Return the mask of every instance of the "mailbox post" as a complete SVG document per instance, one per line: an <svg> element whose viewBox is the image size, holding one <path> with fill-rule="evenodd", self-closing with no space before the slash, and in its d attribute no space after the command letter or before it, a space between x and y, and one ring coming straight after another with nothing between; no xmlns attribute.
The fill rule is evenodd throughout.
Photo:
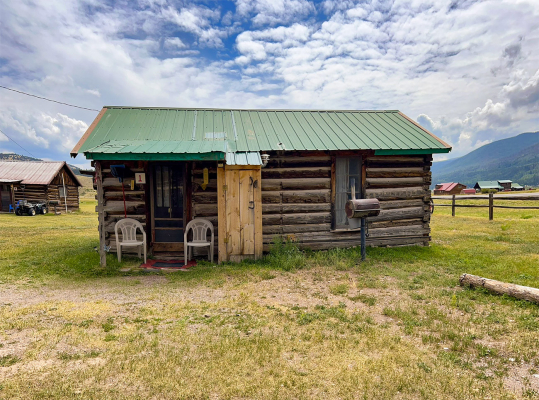
<svg viewBox="0 0 539 400"><path fill-rule="evenodd" d="M366 260L366 243L367 217L372 216L378 216L380 212L380 204L378 199L351 199L345 205L345 212L349 220L353 221L355 219L361 218L361 253L362 261ZM355 225L357 226L357 221Z"/></svg>

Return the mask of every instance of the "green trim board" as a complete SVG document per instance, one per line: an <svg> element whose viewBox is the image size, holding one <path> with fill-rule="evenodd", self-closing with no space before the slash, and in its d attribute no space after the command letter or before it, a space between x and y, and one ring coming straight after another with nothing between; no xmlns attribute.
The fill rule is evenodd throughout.
<svg viewBox="0 0 539 400"><path fill-rule="evenodd" d="M451 150L450 146L398 111L310 110L257 110L108 107L91 126L72 154L83 153L89 158L102 154L161 154L199 154L218 152L227 153L224 158L236 162L230 154L243 153L239 158L240 162L245 158L257 158L256 153L275 150L288 151L316 150L327 151L352 150L373 150L379 155L447 153Z"/></svg>
<svg viewBox="0 0 539 400"><path fill-rule="evenodd" d="M130 161L221 161L225 159L224 154L226 153L218 152L213 152L209 153L200 153L192 154L188 153L178 154L163 154L141 153L85 153L86 158L92 160Z"/></svg>
<svg viewBox="0 0 539 400"><path fill-rule="evenodd" d="M448 153L452 149L419 149L399 150L375 150L375 155L412 155L416 154L421 155L427 154L442 153Z"/></svg>

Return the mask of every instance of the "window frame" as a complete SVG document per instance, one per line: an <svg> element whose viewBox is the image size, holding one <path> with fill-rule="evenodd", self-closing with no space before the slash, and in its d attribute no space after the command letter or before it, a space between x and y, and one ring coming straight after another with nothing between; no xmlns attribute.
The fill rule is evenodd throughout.
<svg viewBox="0 0 539 400"><path fill-rule="evenodd" d="M60 201L64 200L67 195L67 187L65 188L65 192L63 185L59 185L58 187L58 191L59 199Z"/></svg>
<svg viewBox="0 0 539 400"><path fill-rule="evenodd" d="M351 179L356 179L355 186L356 199L362 198L363 184L363 167L364 155L337 155L334 156L333 161L334 184L332 186L332 198L333 202L332 207L332 230L350 230L344 209L344 205L347 200L351 199ZM350 174L351 159L355 161L357 169ZM343 178L343 170L346 170L346 174ZM346 165L341 163L346 162Z"/></svg>

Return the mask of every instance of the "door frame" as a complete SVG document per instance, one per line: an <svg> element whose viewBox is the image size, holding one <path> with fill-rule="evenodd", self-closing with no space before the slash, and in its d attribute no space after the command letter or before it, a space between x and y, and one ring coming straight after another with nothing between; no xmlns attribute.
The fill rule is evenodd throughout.
<svg viewBox="0 0 539 400"><path fill-rule="evenodd" d="M219 263L229 261L239 261L244 258L253 258L252 254L246 255L242 254L236 255L228 255L227 246L230 234L229 228L227 225L227 210L226 205L228 188L227 185L227 172L243 170L254 171L258 182L258 186L254 191L254 259L259 259L263 253L262 213L262 193L261 189L262 185L261 170L261 166L252 165L236 166L227 166L223 164L219 164L217 170L218 218L218 259Z"/></svg>
<svg viewBox="0 0 539 400"><path fill-rule="evenodd" d="M189 203L191 202L191 195L190 191L191 187L190 183L190 175L188 180L189 167L187 167L188 163L179 161L174 162L160 161L155 162L151 162L149 166L150 201L151 237L150 247L152 248L152 252L167 252L165 251L183 252L183 240L179 242L156 242L155 237L155 210L156 202L155 181L154 177L156 166L167 166L172 168L177 167L182 169L183 201L183 225L182 227L184 231L187 223L191 218L191 208Z"/></svg>

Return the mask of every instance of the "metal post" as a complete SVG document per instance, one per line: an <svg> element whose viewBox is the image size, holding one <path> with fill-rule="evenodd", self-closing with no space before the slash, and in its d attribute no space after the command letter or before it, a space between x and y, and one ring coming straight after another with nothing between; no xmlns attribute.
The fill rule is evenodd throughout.
<svg viewBox="0 0 539 400"><path fill-rule="evenodd" d="M454 193L452 196L452 216L455 217L455 203L456 201Z"/></svg>
<svg viewBox="0 0 539 400"><path fill-rule="evenodd" d="M361 219L361 257L362 261L366 261L366 218L364 217L362 218Z"/></svg>
<svg viewBox="0 0 539 400"><path fill-rule="evenodd" d="M64 179L64 175L62 172L62 181L64 194L64 198L66 214L68 213L67 198L67 193Z"/></svg>
<svg viewBox="0 0 539 400"><path fill-rule="evenodd" d="M493 220L493 193L489 193L489 220Z"/></svg>

